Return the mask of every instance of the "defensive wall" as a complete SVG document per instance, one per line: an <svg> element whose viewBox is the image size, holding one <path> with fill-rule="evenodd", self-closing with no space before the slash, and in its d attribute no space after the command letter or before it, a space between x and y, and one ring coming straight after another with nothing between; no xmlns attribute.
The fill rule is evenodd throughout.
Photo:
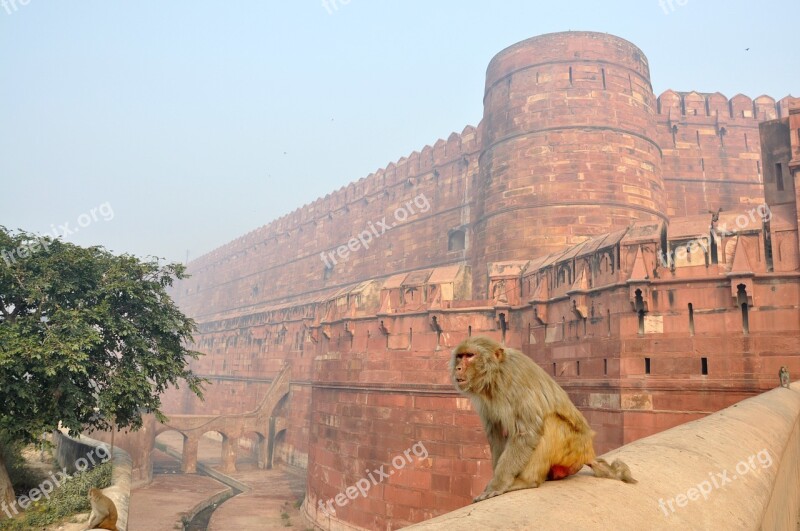
<svg viewBox="0 0 800 531"><path fill-rule="evenodd" d="M487 102L483 121L406 157L235 240L191 262L192 277L175 292L185 310L199 319L290 303L312 302L338 288L387 274L467 261L472 265L503 259L533 258L629 224L644 207L653 219L701 214L763 203L759 122L788 116L790 96L778 101L768 96L748 97L666 91L656 99L651 92L647 60L635 46L611 35L571 32L529 39L526 58L537 67L540 51L566 39L557 49L568 58L551 61L547 76L530 67L504 77L500 85L487 78L487 98L506 102ZM430 211L417 213L371 242L368 252L353 252L327 272L321 253L332 252L385 216L391 223L393 211L422 193L430 201ZM618 75L603 59L570 60L582 49L597 46L596 41L604 43L601 52L620 45L639 57L638 86L628 81L630 66L620 66ZM546 208L566 210L563 218L542 211L522 227L507 215L496 230L483 229L493 241L477 247L473 225L482 223L492 209L537 210ZM518 157L517 172L502 162L495 163L498 138L534 137L504 157ZM583 212L606 210L615 203L624 203L619 219L595 220ZM500 98L493 93L525 73L534 77L519 88ZM448 250L449 236L458 229L467 232L464 250ZM582 192L585 200L562 207L578 188L591 186L606 188ZM528 123L511 130L501 129L495 114L503 107L501 123ZM625 179L644 165L641 183L628 184ZM549 236L547 246L528 243L531 238ZM527 227L555 217L534 234ZM628 138L635 137L649 147L637 149ZM537 149L549 155L544 157L521 156ZM652 188L664 197L645 202ZM571 237L551 238L565 229L576 233ZM629 133L618 132L619 126L628 126ZM495 252L510 247L520 251Z"/></svg>
<svg viewBox="0 0 800 531"><path fill-rule="evenodd" d="M466 505L484 486L492 471L485 437L469 402L455 393L447 375L448 350L468 335L485 334L526 352L562 384L597 432L596 444L602 452L701 417L774 387L781 364L800 374L800 270L796 176L800 139L793 138L799 108L793 100L669 91L654 97L646 56L633 44L605 33L569 32L536 37L502 50L488 66L483 120L246 235L188 264L192 278L176 284L172 295L200 327L194 347L207 355L192 363L193 370L213 380L203 404L184 391L164 396L167 413L222 415L254 410L285 363L292 367L289 394L279 414L286 418L286 431L274 442L277 459L308 470L307 506L330 499L416 443L423 442L431 458L374 487L370 493L316 519L328 527L398 528ZM762 165L762 135L771 162ZM762 122L785 124L759 130Z"/></svg>

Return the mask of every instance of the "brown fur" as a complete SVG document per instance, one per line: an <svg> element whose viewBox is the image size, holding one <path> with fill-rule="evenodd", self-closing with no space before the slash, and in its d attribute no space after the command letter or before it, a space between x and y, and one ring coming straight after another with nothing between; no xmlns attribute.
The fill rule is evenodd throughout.
<svg viewBox="0 0 800 531"><path fill-rule="evenodd" d="M475 498L476 502L513 490L537 487L547 479L559 479L576 473L585 465L590 466L597 477L617 479L629 483L636 483L627 465L617 459L611 464L596 458L592 442L594 434L583 416L572 403L564 390L541 368L523 353L506 347L484 336L466 339L454 349L451 360L451 374L456 388L471 398L484 426L491 449L494 476L482 494Z"/></svg>
<svg viewBox="0 0 800 531"><path fill-rule="evenodd" d="M104 529L114 531L117 529L116 525L118 517L117 510L112 500L106 496L98 488L91 488L88 494L92 510L88 524L87 530L92 529Z"/></svg>

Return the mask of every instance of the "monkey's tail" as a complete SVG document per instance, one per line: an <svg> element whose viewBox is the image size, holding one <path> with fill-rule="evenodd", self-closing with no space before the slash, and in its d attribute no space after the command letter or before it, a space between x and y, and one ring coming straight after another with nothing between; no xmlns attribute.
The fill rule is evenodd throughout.
<svg viewBox="0 0 800 531"><path fill-rule="evenodd" d="M615 460L610 464L602 458L597 458L596 460L588 464L592 469L595 476L601 478L617 479L626 483L636 484L638 481L633 478L629 468L625 463L618 459Z"/></svg>

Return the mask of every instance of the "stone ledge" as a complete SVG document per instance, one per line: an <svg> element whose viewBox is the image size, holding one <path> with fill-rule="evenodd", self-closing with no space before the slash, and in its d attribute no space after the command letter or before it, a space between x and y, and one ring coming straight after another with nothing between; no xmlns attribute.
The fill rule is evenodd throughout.
<svg viewBox="0 0 800 531"><path fill-rule="evenodd" d="M112 468L111 485L102 492L115 503L118 514L117 527L118 531L126 531L127 527L130 501L132 462L130 455L118 447L113 447L111 456ZM69 466L92 449L101 446L109 447L110 445L82 435L77 439L69 436L57 430L55 434L57 446L57 458L61 466Z"/></svg>
<svg viewBox="0 0 800 531"><path fill-rule="evenodd" d="M634 485L592 477L588 469L568 479L546 482L542 487L509 493L480 503L471 505L407 528L425 530L541 529L558 531L600 529L634 530L651 529L755 529L796 530L800 514L800 382L794 382L790 389L778 388L742 402L704 418L631 443L605 455L607 459L620 458L628 464L639 483Z"/></svg>

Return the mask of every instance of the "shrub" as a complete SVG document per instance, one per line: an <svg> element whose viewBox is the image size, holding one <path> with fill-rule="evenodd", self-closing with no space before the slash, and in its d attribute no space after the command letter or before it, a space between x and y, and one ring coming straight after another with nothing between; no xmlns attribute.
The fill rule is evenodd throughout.
<svg viewBox="0 0 800 531"><path fill-rule="evenodd" d="M0 436L0 447L9 477L17 494L23 494L38 486L45 477L41 472L31 469L27 464L22 454L26 446L24 443L17 441L11 441L4 436Z"/></svg>
<svg viewBox="0 0 800 531"><path fill-rule="evenodd" d="M48 499L44 498L29 505L24 514L17 518L0 521L0 530L17 531L29 530L33 527L45 526L58 521L70 515L82 512L88 512L90 508L88 497L88 492L91 487L104 488L110 485L112 467L111 463L105 463L90 470L72 476L55 489Z"/></svg>

